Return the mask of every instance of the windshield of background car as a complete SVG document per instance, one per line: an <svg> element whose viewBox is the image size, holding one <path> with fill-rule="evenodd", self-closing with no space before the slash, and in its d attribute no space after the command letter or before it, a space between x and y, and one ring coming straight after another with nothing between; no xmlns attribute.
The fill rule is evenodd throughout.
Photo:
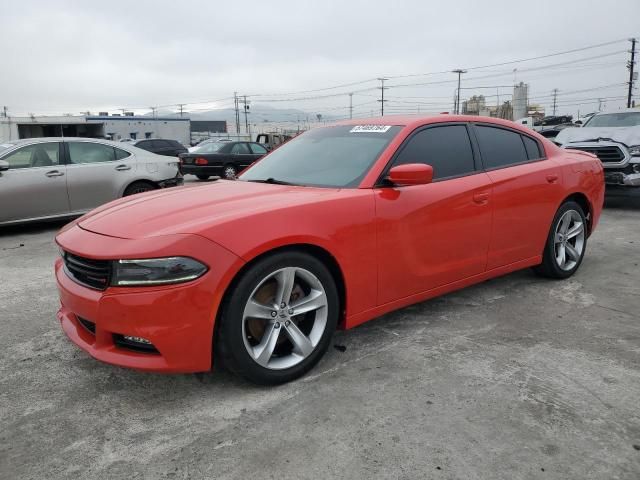
<svg viewBox="0 0 640 480"><path fill-rule="evenodd" d="M225 144L223 143L211 142L213 143L209 143L195 147L192 152L193 153L215 153L219 151Z"/></svg>
<svg viewBox="0 0 640 480"><path fill-rule="evenodd" d="M299 185L327 187L356 187L390 142L398 133L402 127L398 126L368 125L350 125L346 126L323 127L311 130L293 139L274 150L238 178L242 181L265 181L269 179Z"/></svg>
<svg viewBox="0 0 640 480"><path fill-rule="evenodd" d="M599 115L594 116L582 127L627 127L640 126L640 112L627 112L621 113Z"/></svg>

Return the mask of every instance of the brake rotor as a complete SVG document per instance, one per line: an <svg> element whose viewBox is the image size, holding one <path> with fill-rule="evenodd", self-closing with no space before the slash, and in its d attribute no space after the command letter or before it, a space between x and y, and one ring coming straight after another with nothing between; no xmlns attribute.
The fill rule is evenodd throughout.
<svg viewBox="0 0 640 480"><path fill-rule="evenodd" d="M277 291L277 283L275 280L267 282L258 289L254 295L254 300L263 305L274 305ZM263 319L249 318L246 322L246 330L255 341L259 343L263 336L268 323ZM289 302L292 303L305 296L305 293L301 286L296 282L293 287L291 297ZM280 335L275 346L281 345L288 340L285 335ZM295 317L290 320L297 324L297 320Z"/></svg>

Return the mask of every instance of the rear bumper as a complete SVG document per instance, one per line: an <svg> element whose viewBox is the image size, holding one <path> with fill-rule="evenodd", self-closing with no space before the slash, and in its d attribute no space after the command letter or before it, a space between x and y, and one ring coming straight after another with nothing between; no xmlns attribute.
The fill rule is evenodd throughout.
<svg viewBox="0 0 640 480"><path fill-rule="evenodd" d="M56 314L63 331L72 342L96 359L111 364L140 370L170 373L210 371L212 363L212 344L215 318L225 289L234 273L243 262L225 249L201 237L195 236L172 236L171 241L158 245L158 239L127 240L95 234L75 226L59 235L56 242L64 249L89 258L122 257L123 249L128 249L137 257L145 254L141 250L147 250L147 256L185 255L189 252L206 252L198 258L210 266L210 270L202 277L192 282L172 286L138 288L110 287L103 291L95 290L76 283L65 271L62 260L58 259L55 264L55 275L60 298L60 308ZM118 340L123 335L150 340L157 352L144 352L124 346ZM93 324L91 329L87 328L87 322Z"/></svg>
<svg viewBox="0 0 640 480"><path fill-rule="evenodd" d="M222 175L224 170L223 166L202 166L183 164L180 167L182 174L202 175L217 176Z"/></svg>
<svg viewBox="0 0 640 480"><path fill-rule="evenodd" d="M165 188L183 185L184 181L184 179L180 173L177 176L170 179L164 180L157 183L160 188Z"/></svg>

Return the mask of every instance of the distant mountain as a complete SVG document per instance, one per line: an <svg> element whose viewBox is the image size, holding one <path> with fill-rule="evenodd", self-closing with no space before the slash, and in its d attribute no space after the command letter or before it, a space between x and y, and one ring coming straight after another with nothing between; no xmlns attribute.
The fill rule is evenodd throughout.
<svg viewBox="0 0 640 480"><path fill-rule="evenodd" d="M317 119L316 114L297 109L285 108L278 108L267 105L252 105L249 112L249 120L251 124L286 122L290 122L295 123L308 121L313 122ZM221 109L195 112L186 112L182 115L187 116L193 120L226 120L231 126L235 121L235 110L232 108ZM155 115L166 117L180 117L179 113L167 110L158 110ZM244 112L241 107L240 112L240 122L244 125ZM336 117L322 114L322 118L326 120L330 120ZM151 116L151 114L146 114L146 116Z"/></svg>

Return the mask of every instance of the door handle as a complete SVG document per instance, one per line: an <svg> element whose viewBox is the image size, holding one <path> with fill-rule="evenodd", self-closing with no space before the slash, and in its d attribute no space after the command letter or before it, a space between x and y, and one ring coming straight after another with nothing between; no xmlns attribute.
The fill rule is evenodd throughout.
<svg viewBox="0 0 640 480"><path fill-rule="evenodd" d="M482 192L473 195L473 199L474 203L479 204L485 204L488 202L489 198L489 193L487 192Z"/></svg>
<svg viewBox="0 0 640 480"><path fill-rule="evenodd" d="M559 177L557 174L548 174L546 177L548 183L555 183L558 181Z"/></svg>
<svg viewBox="0 0 640 480"><path fill-rule="evenodd" d="M115 170L119 171L123 171L130 170L131 168L131 166L125 165L117 165L119 166L115 167Z"/></svg>
<svg viewBox="0 0 640 480"><path fill-rule="evenodd" d="M50 177L54 177L63 176L64 174L64 173L57 170L53 170L46 173L45 172L45 176Z"/></svg>

